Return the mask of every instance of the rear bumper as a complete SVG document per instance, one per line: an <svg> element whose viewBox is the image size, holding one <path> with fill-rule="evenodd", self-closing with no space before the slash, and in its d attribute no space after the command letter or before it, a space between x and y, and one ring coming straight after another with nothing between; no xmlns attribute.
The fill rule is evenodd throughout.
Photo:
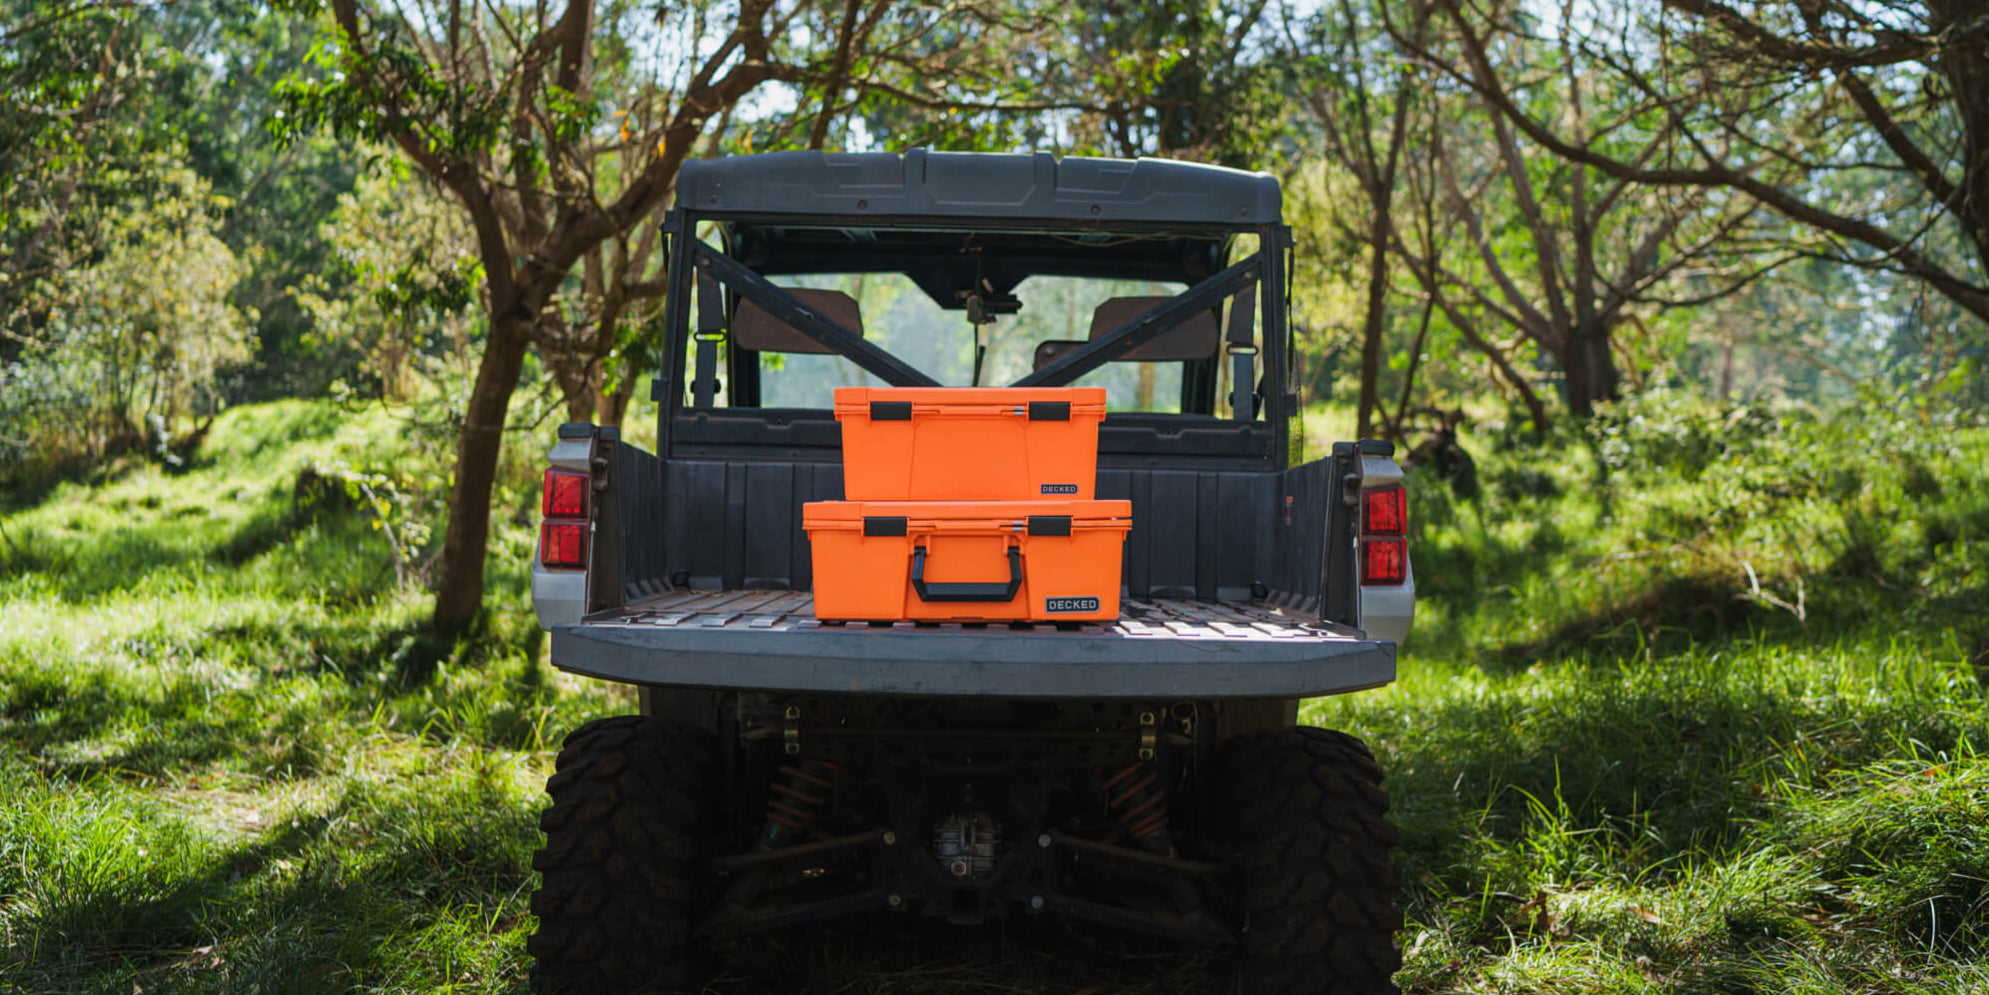
<svg viewBox="0 0 1989 995"><path fill-rule="evenodd" d="M1284 635L1208 631L1206 635L1130 630L1122 626L1086 626L1075 631L953 625L833 626L807 624L756 628L746 625L659 624L608 619L552 627L552 660L559 669L591 677L650 686L823 693L1040 698L1299 698L1334 694L1386 685L1396 677L1394 645L1312 629Z"/></svg>

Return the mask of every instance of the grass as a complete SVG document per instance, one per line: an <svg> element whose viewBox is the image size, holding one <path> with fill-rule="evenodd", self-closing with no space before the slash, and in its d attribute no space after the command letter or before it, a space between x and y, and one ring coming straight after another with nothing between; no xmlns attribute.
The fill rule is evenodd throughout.
<svg viewBox="0 0 1989 995"><path fill-rule="evenodd" d="M540 661L541 637L525 613L499 613L484 633L413 670L425 600L396 584L388 547L366 513L298 484L383 459L410 458L400 425L384 413L289 403L229 413L194 468L175 477L141 466L98 486L65 485L5 518L4 587L0 587L0 991L495 991L517 976L546 750L572 725L630 707L627 696L602 686L563 683ZM495 597L519 604L529 537L520 514L507 514L493 556Z"/></svg>
<svg viewBox="0 0 1989 995"><path fill-rule="evenodd" d="M1420 619L1399 682L1388 690L1309 704L1306 718L1368 737L1390 771L1410 918L1402 983L1411 992L1962 992L1989 989L1989 778L1982 673L1989 668L1989 431L1887 418L1716 411L1660 397L1615 411L1581 435L1534 440L1489 428L1463 439L1474 468L1411 473ZM0 992L520 991L537 814L551 750L574 725L633 706L620 690L555 674L525 607L534 437L509 454L492 557L492 621L456 646L430 646L420 632L419 564L397 560L380 528L427 528L441 445L385 412L290 401L229 412L183 473L135 464L0 502ZM1206 985L1205 959L1134 940L1034 921L976 933L863 921L770 938L733 953L724 992L1187 992ZM763 964L783 965L757 986L737 975Z"/></svg>

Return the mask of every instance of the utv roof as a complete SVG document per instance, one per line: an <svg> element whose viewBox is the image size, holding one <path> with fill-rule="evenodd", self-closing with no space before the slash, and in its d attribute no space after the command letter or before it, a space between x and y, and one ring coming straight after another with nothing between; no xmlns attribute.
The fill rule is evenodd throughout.
<svg viewBox="0 0 1989 995"><path fill-rule="evenodd" d="M792 218L999 219L1009 222L1048 222L1075 227L1186 225L1246 229L1280 221L1280 186L1272 175L1201 164L1152 158L1131 160L1020 154L933 152L917 148L903 153L857 153L783 152L684 162L676 183L677 205L707 214Z"/></svg>

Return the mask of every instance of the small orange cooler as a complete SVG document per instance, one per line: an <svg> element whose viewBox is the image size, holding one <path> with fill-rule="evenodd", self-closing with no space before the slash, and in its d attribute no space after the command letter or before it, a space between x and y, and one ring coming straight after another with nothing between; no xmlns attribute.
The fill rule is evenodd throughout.
<svg viewBox="0 0 1989 995"><path fill-rule="evenodd" d="M1132 519L1128 500L1009 502L810 502L802 513L812 552L816 617L848 621L1092 621L1116 619L1119 614L1122 547Z"/></svg>
<svg viewBox="0 0 1989 995"><path fill-rule="evenodd" d="M852 500L913 500L917 501L1091 499L1095 491L1099 425L1105 416L1106 394L1104 388L886 388L850 387L835 390L835 415L841 423L846 496Z"/></svg>

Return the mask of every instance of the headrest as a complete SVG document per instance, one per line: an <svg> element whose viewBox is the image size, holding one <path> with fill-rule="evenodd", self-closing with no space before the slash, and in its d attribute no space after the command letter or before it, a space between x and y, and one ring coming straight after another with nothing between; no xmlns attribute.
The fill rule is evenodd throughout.
<svg viewBox="0 0 1989 995"><path fill-rule="evenodd" d="M1118 361L1143 361L1148 362L1204 360L1216 355L1220 337L1219 329L1213 311L1202 309L1155 338L1118 357ZM1112 298L1099 305L1094 312L1089 335L1091 339L1100 338L1120 325L1171 299L1165 296Z"/></svg>
<svg viewBox="0 0 1989 995"><path fill-rule="evenodd" d="M817 354L832 354L833 350L780 321L751 300L742 300L732 320L730 332L732 341L737 347L763 352ZM858 301L842 291L828 289L782 288L810 307L861 337L864 332Z"/></svg>

